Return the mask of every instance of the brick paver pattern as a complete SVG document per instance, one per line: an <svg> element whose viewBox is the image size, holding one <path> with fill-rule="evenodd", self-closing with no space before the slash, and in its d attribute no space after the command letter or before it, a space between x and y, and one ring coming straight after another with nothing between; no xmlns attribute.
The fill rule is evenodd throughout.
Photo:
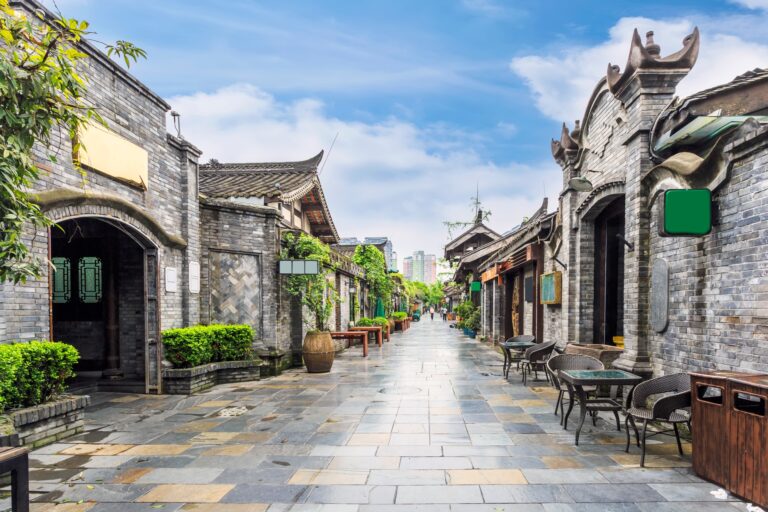
<svg viewBox="0 0 768 512"><path fill-rule="evenodd" d="M32 452L33 511L92 512L128 512L149 510L214 512L301 511L365 512L584 511L660 512L744 510L745 505L731 498L720 500L710 493L718 488L695 477L690 470L690 445L686 445L686 457L679 457L673 440L661 436L650 442L646 469L640 469L638 448L624 454L624 432L616 432L612 417L585 425L580 447L574 446L574 420L565 432L553 412L556 393L542 380L525 387L513 371L508 382L502 377L501 354L487 344L469 339L440 322L426 319L381 348L372 345L370 357L364 359L358 346L338 355L331 374L308 374L300 368L261 382L221 386L200 395L185 397L97 393L88 412L87 433Z"/></svg>

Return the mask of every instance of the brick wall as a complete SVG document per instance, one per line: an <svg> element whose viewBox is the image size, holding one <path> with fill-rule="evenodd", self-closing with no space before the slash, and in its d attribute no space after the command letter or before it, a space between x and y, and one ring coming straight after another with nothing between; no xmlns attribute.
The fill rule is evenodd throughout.
<svg viewBox="0 0 768 512"><path fill-rule="evenodd" d="M727 369L768 372L768 259L765 254L768 241L768 189L764 185L768 179L768 132L753 133L729 149L735 159L727 182L712 195L718 213L712 231L708 236L692 238L658 236L659 202L655 202L651 216L650 259L662 258L669 264L669 321L667 329L660 334L649 329L652 361L655 372L670 373L695 369Z"/></svg>

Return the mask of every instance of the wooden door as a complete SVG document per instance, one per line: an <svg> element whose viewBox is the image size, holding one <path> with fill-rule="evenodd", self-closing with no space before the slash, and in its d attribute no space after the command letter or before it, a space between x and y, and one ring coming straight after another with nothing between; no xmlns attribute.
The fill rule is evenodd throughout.
<svg viewBox="0 0 768 512"><path fill-rule="evenodd" d="M623 242L624 232L624 201L623 196L609 205L598 217L595 222L595 285L594 308L594 343L603 344L612 344L612 337L623 335L623 301L624 250L625 246Z"/></svg>
<svg viewBox="0 0 768 512"><path fill-rule="evenodd" d="M145 281L144 285L145 327L145 393L150 394L160 394L162 390L162 346L160 342L160 312L159 308L160 284L159 258L157 248L145 249L144 268L144 275Z"/></svg>

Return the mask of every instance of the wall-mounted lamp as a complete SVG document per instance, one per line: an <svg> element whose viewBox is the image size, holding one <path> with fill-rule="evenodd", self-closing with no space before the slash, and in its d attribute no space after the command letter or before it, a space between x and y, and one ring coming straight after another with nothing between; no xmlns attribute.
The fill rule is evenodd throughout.
<svg viewBox="0 0 768 512"><path fill-rule="evenodd" d="M567 265L558 259L559 258L553 257L552 259L563 267L564 270L567 270Z"/></svg>
<svg viewBox="0 0 768 512"><path fill-rule="evenodd" d="M177 136L179 139L183 139L182 134L181 136L180 114L177 112L172 110L170 113L173 119L173 124L176 131L177 132Z"/></svg>
<svg viewBox="0 0 768 512"><path fill-rule="evenodd" d="M621 234L616 234L615 236L625 245L627 246L628 250L627 252L633 252L634 250L634 245L626 240L624 236Z"/></svg>
<svg viewBox="0 0 768 512"><path fill-rule="evenodd" d="M357 290L354 286L349 288L349 293L354 294L358 293L357 292Z"/></svg>
<svg viewBox="0 0 768 512"><path fill-rule="evenodd" d="M578 177L571 178L568 182L568 188L581 192L588 192L593 190L594 186L591 181L584 176L576 176ZM598 174L601 172L592 170L587 170L587 173L591 172Z"/></svg>

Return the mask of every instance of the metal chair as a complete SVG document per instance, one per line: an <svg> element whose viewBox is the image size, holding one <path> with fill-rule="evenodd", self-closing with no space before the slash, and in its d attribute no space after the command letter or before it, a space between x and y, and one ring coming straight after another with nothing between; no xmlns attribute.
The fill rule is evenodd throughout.
<svg viewBox="0 0 768 512"><path fill-rule="evenodd" d="M555 342L550 342L537 345L526 350L523 360L521 361L523 385L527 385L527 377L532 371L534 374L534 380L538 380L538 371L544 372L546 378L549 383L549 376L545 368L545 363L553 351L555 346Z"/></svg>
<svg viewBox="0 0 768 512"><path fill-rule="evenodd" d="M569 391L567 385L559 381L558 376L558 370L603 370L604 366L602 362L594 357L578 354L559 354L549 358L546 363L546 369L551 379L552 384L558 391L558 398L555 407L554 415L558 415L558 408L560 409L561 417L561 424L563 424L565 418L564 399L565 393ZM583 389L589 393L596 392L597 386L590 386Z"/></svg>
<svg viewBox="0 0 768 512"><path fill-rule="evenodd" d="M520 364L523 359L523 351L518 351L514 354L512 354L512 350L505 344L517 342L529 342L531 343L535 341L535 337L530 335L519 335L508 339L500 344L503 351L504 359L503 372L506 378L508 378L508 374L512 363L517 363L517 370L520 371Z"/></svg>
<svg viewBox="0 0 768 512"><path fill-rule="evenodd" d="M628 427L631 423L635 433L637 445L641 447L641 459L640 466L644 467L646 448L646 438L661 434L669 434L673 431L676 438L679 454L684 455L678 429L678 423L686 423L690 429L690 421L689 417L677 411L691 407L690 376L685 373L679 373L648 380L637 385L634 389L630 398L630 404L625 421L627 435L625 452L629 452L630 436ZM652 421L670 423L674 429L659 431L647 436L647 424ZM639 436L635 419L643 420L642 431L642 441ZM650 406L647 400L654 395L666 395L654 401Z"/></svg>

